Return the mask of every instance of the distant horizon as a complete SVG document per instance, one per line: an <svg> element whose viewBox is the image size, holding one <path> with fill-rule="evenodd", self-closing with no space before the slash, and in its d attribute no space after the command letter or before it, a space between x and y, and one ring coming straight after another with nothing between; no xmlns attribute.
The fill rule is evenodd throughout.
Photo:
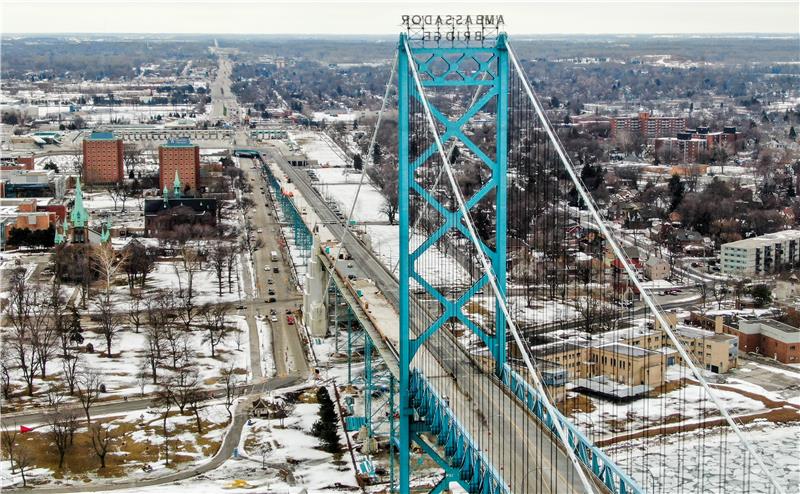
<svg viewBox="0 0 800 494"><path fill-rule="evenodd" d="M171 0L107 1L91 0L64 2L48 0L7 0L2 3L0 30L5 34L27 35L44 34L79 34L248 35L346 36L365 35L387 36L402 31L401 16L410 14L425 15L468 14L504 15L503 30L513 36L568 35L683 35L754 34L797 34L800 5L795 1L780 0L756 1L732 0L637 0L588 1L566 0L561 2L545 1L479 3L472 1L427 3L378 1L372 2L296 1L292 3L248 0L225 2L214 0Z"/></svg>
<svg viewBox="0 0 800 494"><path fill-rule="evenodd" d="M394 33L351 33L347 34L325 33L244 33L239 34L223 32L218 33L166 32L162 33L148 32L9 32L0 34L0 37L50 37L73 36L125 36L156 37L160 36L189 37L234 37L238 38L247 37L262 37L285 38L301 37L306 38L353 38L362 37L379 38L398 35L404 31L398 31ZM557 37L599 37L603 36L618 37L667 37L700 38L751 37L778 38L782 39L791 38L800 38L800 32L742 32L695 33L687 32L669 33L665 32L607 33L513 33L514 37L548 38Z"/></svg>

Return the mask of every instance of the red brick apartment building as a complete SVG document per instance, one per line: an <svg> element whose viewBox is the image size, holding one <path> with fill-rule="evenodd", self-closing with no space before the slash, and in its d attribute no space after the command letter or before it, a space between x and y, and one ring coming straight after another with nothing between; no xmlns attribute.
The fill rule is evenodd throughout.
<svg viewBox="0 0 800 494"><path fill-rule="evenodd" d="M646 138L667 137L675 136L680 131L684 129L686 125L686 119L682 117L652 116L649 112L640 112L636 115L624 116L611 118L610 122L611 134L612 138L616 138L618 131L626 131L632 134L638 134Z"/></svg>
<svg viewBox="0 0 800 494"><path fill-rule="evenodd" d="M688 129L677 133L677 137L662 137L654 139L654 148L657 153L665 151L669 151L677 161L685 163L696 163L704 151L709 152L718 147L725 147L730 155L739 150L741 141L740 136L735 127L725 127L722 132L710 132L708 127L699 127L695 129Z"/></svg>
<svg viewBox="0 0 800 494"><path fill-rule="evenodd" d="M737 328L723 323L723 316L717 316L713 319L692 312L691 319L705 327L713 326L725 333L738 337L740 350L746 352L754 352L786 364L795 363L800 363L800 329L773 319L766 319L740 320Z"/></svg>
<svg viewBox="0 0 800 494"><path fill-rule="evenodd" d="M159 147L159 186L162 191L166 185L168 190L172 192L176 171L177 171L185 192L188 188L189 195L196 195L200 172L200 161L199 146L191 144L188 139L169 140L166 144Z"/></svg>
<svg viewBox="0 0 800 494"><path fill-rule="evenodd" d="M111 132L94 132L83 141L83 182L87 184L101 184L120 183L124 178L123 153L123 142L121 138L115 138Z"/></svg>

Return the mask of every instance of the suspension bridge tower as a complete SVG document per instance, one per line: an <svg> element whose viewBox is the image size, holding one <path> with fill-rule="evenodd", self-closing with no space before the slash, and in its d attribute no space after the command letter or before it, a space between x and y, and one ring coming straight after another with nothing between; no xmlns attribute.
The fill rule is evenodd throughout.
<svg viewBox="0 0 800 494"><path fill-rule="evenodd" d="M503 18L479 26L471 24L427 25L424 16L403 17L407 32L401 34L398 45L399 133L399 210L400 244L399 298L400 302L399 397L399 492L409 492L412 442L416 444L445 469L445 476L433 492L446 488L451 481L460 482L469 492L487 485L484 474L472 472L461 462L458 468L437 456L419 434L437 432L437 428L415 418L415 377L438 372L431 366L442 365L440 370L455 378L456 369L425 355L435 352L441 354L442 347L455 348L455 342L450 340L455 328L468 331L485 345L491 360L487 367L499 376L506 361L506 324L504 312L497 308L489 321L479 324L465 314L465 306L475 294L489 289L488 275L475 276L457 292L438 287L428 274L435 249L453 251L458 239L466 242L471 236L464 214L478 207L495 211L489 232L480 238L480 248L490 263L501 295L505 296L506 262L506 214L509 62L505 36L499 29ZM452 178L443 167L443 146L448 149L446 159L457 167L457 155L470 154L472 163L480 161L487 179L470 197L456 198L447 181ZM465 133L465 127L480 117L482 124L494 131L488 147ZM421 299L432 300L433 304L419 304ZM459 96L466 106L454 103Z"/></svg>

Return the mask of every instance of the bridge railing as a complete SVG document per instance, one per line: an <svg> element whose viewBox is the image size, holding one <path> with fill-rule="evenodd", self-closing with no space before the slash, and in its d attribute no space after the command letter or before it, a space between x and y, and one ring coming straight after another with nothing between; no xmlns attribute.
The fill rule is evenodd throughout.
<svg viewBox="0 0 800 494"><path fill-rule="evenodd" d="M555 421L557 420L567 433L570 444L578 459L612 492L616 494L639 494L643 492L632 478L616 466L614 462L596 446L565 417L555 408L555 417L551 416L544 404L538 391L508 364L504 364L501 378L503 382L520 401L551 431L555 433Z"/></svg>
<svg viewBox="0 0 800 494"><path fill-rule="evenodd" d="M447 474L443 482L456 481L466 490L471 493L496 494L511 494L510 490L484 453L455 416L448 403L439 396L419 369L414 369L410 376L410 400L413 408L424 421L424 426L420 432L429 432L435 436L438 444L444 452L447 461L442 460L434 450L425 451L437 461ZM425 449L425 441L417 441Z"/></svg>

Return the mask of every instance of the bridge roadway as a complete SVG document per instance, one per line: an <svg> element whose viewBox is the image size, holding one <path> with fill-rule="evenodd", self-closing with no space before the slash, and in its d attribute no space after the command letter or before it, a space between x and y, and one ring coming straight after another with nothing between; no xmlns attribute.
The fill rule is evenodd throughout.
<svg viewBox="0 0 800 494"><path fill-rule="evenodd" d="M504 385L492 374L482 371L449 331L438 331L418 352L414 364L419 367L439 395L448 397L454 413L476 443L481 446L490 462L500 474L513 493L561 493L582 492L581 484L567 456L556 440L520 402L508 393ZM329 232L340 242L359 268L369 277L395 310L395 314L390 323L384 322L380 327L366 328L371 334L379 333L391 349L391 355L382 355L393 372L397 372L397 344L399 332L399 319L396 314L399 307L399 282L366 247L345 231L345 227L318 193L314 190L306 173L293 167L272 147L261 150L276 163L313 210ZM332 269L332 259L327 259L326 268L338 278L337 285L346 286L348 281L336 269ZM428 312L414 299L414 314L422 314ZM600 482L596 481L597 492L608 492ZM416 327L424 322L419 318L413 322ZM363 308L356 305L355 309L363 314ZM277 176L284 185L283 177Z"/></svg>

